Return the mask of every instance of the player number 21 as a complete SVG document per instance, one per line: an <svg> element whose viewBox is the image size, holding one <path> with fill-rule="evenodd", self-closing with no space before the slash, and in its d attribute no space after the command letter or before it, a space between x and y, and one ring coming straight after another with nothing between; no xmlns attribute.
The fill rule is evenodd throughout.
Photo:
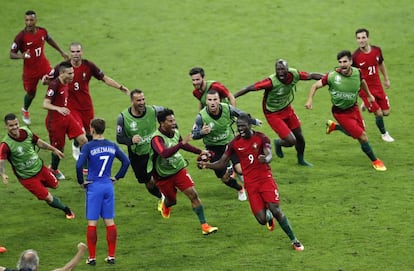
<svg viewBox="0 0 414 271"><path fill-rule="evenodd" d="M369 66L368 69L369 75L373 75L376 74L376 67L374 66Z"/></svg>

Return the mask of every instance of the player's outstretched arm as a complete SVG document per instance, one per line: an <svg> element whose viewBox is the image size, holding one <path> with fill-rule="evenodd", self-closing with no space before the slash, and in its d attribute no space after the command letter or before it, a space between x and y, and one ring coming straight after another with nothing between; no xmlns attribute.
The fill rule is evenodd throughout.
<svg viewBox="0 0 414 271"><path fill-rule="evenodd" d="M87 249L87 247L85 243L79 242L77 246L78 251L77 252L71 260L63 267L53 270L54 271L70 271L74 269L82 258Z"/></svg>

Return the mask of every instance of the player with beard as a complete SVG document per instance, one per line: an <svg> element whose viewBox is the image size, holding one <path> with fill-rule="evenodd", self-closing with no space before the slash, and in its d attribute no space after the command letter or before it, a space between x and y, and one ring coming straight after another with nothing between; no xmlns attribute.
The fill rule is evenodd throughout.
<svg viewBox="0 0 414 271"><path fill-rule="evenodd" d="M361 88L365 93L369 102L372 103L375 99L370 92L364 79L359 69L352 67L352 55L350 51L344 50L337 53L337 58L339 65L335 70L326 74L319 80L311 86L305 108L308 109L313 109L313 97L318 89L328 85L332 104L332 113L338 123L328 120L326 133L329 134L335 130L339 130L351 137L358 140L361 146L362 151L369 157L375 170L384 172L386 168L381 160L376 157L368 141L368 138L365 132L365 126L357 102L358 94Z"/></svg>
<svg viewBox="0 0 414 271"><path fill-rule="evenodd" d="M206 96L209 90L214 90L218 92L220 97L220 101L227 103L233 106L236 106L235 98L229 90L221 83L217 81L211 80L205 80L205 72L203 68L199 67L193 67L189 72L192 82L194 89L192 93L194 97L200 101L199 109L200 110L206 106Z"/></svg>
<svg viewBox="0 0 414 271"><path fill-rule="evenodd" d="M37 16L34 10L28 10L25 14L25 28L17 34L11 47L10 54L11 59L23 59L23 77L22 75L24 89L26 92L22 109L22 117L25 124L30 125L31 121L29 112L29 108L36 94L37 89L37 85L44 75L50 73L52 69L49 62L44 53L44 44L46 42L61 54L64 59L68 59L68 56L51 37L45 28L36 26L37 20Z"/></svg>
<svg viewBox="0 0 414 271"><path fill-rule="evenodd" d="M228 148L218 161L212 163L200 161L199 168L207 168L214 169L225 168L232 155L236 155L240 161L245 181L245 187L249 196L249 201L251 210L260 225L266 224L269 230L273 231L275 223L274 218L276 219L283 230L288 236L292 243L292 247L297 251L303 251L304 247L296 237L287 218L283 213L279 205L280 201L278 187L275 181L269 164L272 159L272 154L270 140L266 135L260 132L252 131L251 126L252 122L250 116L246 114L241 114L237 119L237 127L239 134L228 144Z"/></svg>
<svg viewBox="0 0 414 271"><path fill-rule="evenodd" d="M297 153L297 157L298 165L305 166L313 166L304 159L305 141L302 132L300 121L291 104L293 102L296 89L296 84L301 80L319 80L323 74L299 71L293 68L289 68L288 63L282 59L278 59L275 64L275 73L264 79L244 88L235 94L235 98L239 97L251 91L265 90L262 103L264 114L271 128L279 135L279 139L274 139L275 150L278 157L283 158L284 154L281 147L290 147L295 146Z"/></svg>
<svg viewBox="0 0 414 271"><path fill-rule="evenodd" d="M165 109L164 107L155 105L148 105L147 106L143 90L135 89L130 92L131 106L123 110L119 115L117 119L117 132L116 137L117 143L126 145L128 148L128 155L131 162L131 166L133 170L138 183L145 184L147 191L158 199L158 203L157 205L158 211L161 211L163 196L155 184L150 172L147 172L147 168L151 147L151 137L157 128L157 113Z"/></svg>

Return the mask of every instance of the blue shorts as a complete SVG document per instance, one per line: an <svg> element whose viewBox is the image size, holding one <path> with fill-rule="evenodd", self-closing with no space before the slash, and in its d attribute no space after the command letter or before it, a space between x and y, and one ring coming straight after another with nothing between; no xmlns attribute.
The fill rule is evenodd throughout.
<svg viewBox="0 0 414 271"><path fill-rule="evenodd" d="M115 215L115 203L114 188L111 180L107 182L94 182L87 185L86 190L86 220L99 220L100 216L104 219L113 219Z"/></svg>

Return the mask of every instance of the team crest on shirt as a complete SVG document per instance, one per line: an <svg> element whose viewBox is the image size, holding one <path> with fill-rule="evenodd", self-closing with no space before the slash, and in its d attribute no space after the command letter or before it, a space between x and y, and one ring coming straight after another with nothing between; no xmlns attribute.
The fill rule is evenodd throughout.
<svg viewBox="0 0 414 271"><path fill-rule="evenodd" d="M279 95L283 95L284 93L284 87L280 87L279 89L278 87L277 94Z"/></svg>
<svg viewBox="0 0 414 271"><path fill-rule="evenodd" d="M340 75L336 75L334 79L336 84L341 84L341 81L342 79Z"/></svg>
<svg viewBox="0 0 414 271"><path fill-rule="evenodd" d="M52 89L48 89L47 94L48 97L52 97L54 94L54 90Z"/></svg>
<svg viewBox="0 0 414 271"><path fill-rule="evenodd" d="M136 131L138 128L137 127L137 123L134 121L130 123L130 128L132 131Z"/></svg>
<svg viewBox="0 0 414 271"><path fill-rule="evenodd" d="M86 80L86 72L83 72L82 75L82 79L85 80Z"/></svg>
<svg viewBox="0 0 414 271"><path fill-rule="evenodd" d="M255 144L254 142L252 146L253 148L253 149L257 150L258 146L259 145L255 142Z"/></svg>
<svg viewBox="0 0 414 271"><path fill-rule="evenodd" d="M24 151L22 146L18 146L17 149L17 154L18 152L17 156L23 156L24 155Z"/></svg>

